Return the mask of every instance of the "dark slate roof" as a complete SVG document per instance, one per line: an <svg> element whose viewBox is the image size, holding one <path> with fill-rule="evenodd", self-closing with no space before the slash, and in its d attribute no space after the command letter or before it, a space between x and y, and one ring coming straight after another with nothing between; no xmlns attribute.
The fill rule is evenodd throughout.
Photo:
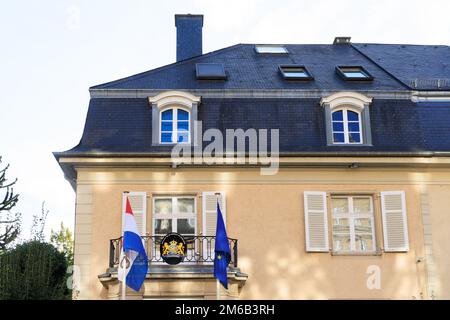
<svg viewBox="0 0 450 320"><path fill-rule="evenodd" d="M450 151L450 110L449 106L422 106L407 100L374 99L370 109L373 147L353 146L326 146L326 136L324 124L324 113L318 99L294 99L204 98L199 108L198 119L203 121L203 131L209 128L228 129L239 128L280 129L280 152L344 152L348 151L357 152L371 151L386 152ZM80 144L67 152L171 152L171 146L152 147L152 113L147 98L92 98L90 104L84 132Z"/></svg>
<svg viewBox="0 0 450 320"><path fill-rule="evenodd" d="M273 89L338 90L404 90L408 88L350 45L300 45L288 44L284 45L290 53L286 55L279 55L257 54L254 49L255 44L240 44L172 64L122 79L92 87L91 89ZM228 77L226 81L208 81L196 80L195 73L195 64L200 62L205 63L223 63ZM374 81L364 82L353 82L345 81L336 74L335 69L336 65L355 65L362 66L374 77ZM286 81L281 78L277 66L282 64L298 64L305 65L314 77L314 81Z"/></svg>
<svg viewBox="0 0 450 320"><path fill-rule="evenodd" d="M436 90L432 79L441 79L441 90L447 89L445 79L449 78L450 55L448 46L377 45L371 44L333 45L285 45L290 54L285 55L257 55L252 44L239 44L122 79L92 87L97 90L109 89L179 89L183 90L198 89L288 89L338 91L408 91L420 89ZM209 128L228 129L239 128L280 129L280 152L307 152L411 152L450 151L450 106L448 102L432 103L415 103L409 100L391 100L374 98L370 111L373 146L327 146L323 110L319 105L319 98L203 98L198 111L198 120L203 121L203 131ZM147 98L98 98L92 96L83 135L79 145L66 152L118 152L167 153L171 151L171 146L152 146L152 113ZM201 81L195 79L195 64L200 62L207 63L223 63L227 74L227 81ZM336 65L361 65L375 78L372 82L351 82L342 80L335 72ZM277 67L282 64L304 64L314 76L314 81L284 81L279 74Z"/></svg>
<svg viewBox="0 0 450 320"><path fill-rule="evenodd" d="M382 67L413 89L432 90L450 90L450 47L441 45L409 45L387 44L353 44L353 46Z"/></svg>

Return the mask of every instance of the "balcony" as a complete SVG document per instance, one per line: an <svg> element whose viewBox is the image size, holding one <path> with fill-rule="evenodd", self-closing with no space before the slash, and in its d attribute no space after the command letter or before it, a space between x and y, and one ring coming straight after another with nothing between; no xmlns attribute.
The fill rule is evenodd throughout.
<svg viewBox="0 0 450 320"><path fill-rule="evenodd" d="M184 236L186 243L186 256L181 264L186 265L204 264L208 265L214 263L214 258L215 236ZM160 245L163 238L162 236L142 236L143 242L148 258L150 264L165 264L160 254ZM119 264L119 260L122 249L122 237L114 239L110 239L109 268L117 268ZM238 264L238 240L236 239L228 238L231 254L231 260L229 266L232 267L237 268Z"/></svg>
<svg viewBox="0 0 450 320"><path fill-rule="evenodd" d="M160 245L164 236L141 236L148 257L149 268L144 285L139 293L127 288L127 297L135 299L152 298L189 297L194 298L215 299L217 289L214 274L214 258L215 236L183 236L186 248L185 255L183 261L176 265L170 265L164 262L160 252ZM110 240L109 259L109 266L105 273L98 275L99 280L105 289L105 299L118 299L121 291L117 275L120 257L122 249L123 237ZM248 275L240 271L238 267L238 239L228 238L231 252L231 260L228 266L228 290L222 290L221 297L225 299L234 299L238 298L242 289L246 282Z"/></svg>

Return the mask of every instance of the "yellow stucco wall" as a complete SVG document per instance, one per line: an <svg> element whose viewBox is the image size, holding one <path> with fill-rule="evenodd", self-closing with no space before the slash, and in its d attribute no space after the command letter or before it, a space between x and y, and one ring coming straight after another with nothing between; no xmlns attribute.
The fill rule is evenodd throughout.
<svg viewBox="0 0 450 320"><path fill-rule="evenodd" d="M97 277L107 269L109 256L109 239L120 236L122 191L146 191L150 197L147 202L147 230L151 230L152 195L160 193L194 193L200 196L202 191L226 191L227 213L227 231L229 236L239 239L239 268L249 276L240 298L253 299L411 299L428 298L430 287L426 284L430 275L434 277L433 295L438 298L450 298L449 258L450 242L447 230L450 226L450 170L446 169L335 169L308 169L284 168L275 176L261 176L258 169L179 169L93 168L78 168L77 188L85 193L77 192L77 215L75 233L75 264L83 264L79 298L97 299L106 298L106 292ZM379 191L405 190L410 248L408 253L386 253L370 256L343 256L326 253L306 253L305 248L303 191L347 192L351 193L366 192L374 195L376 230L377 243L382 246L382 236ZM431 217L429 242L433 249L432 255L435 268L430 273L426 266L422 211L424 207L421 201L425 193L429 203L427 209ZM381 274L381 288L370 290L366 287L367 268L372 265L380 266ZM198 223L201 224L201 201L197 200Z"/></svg>

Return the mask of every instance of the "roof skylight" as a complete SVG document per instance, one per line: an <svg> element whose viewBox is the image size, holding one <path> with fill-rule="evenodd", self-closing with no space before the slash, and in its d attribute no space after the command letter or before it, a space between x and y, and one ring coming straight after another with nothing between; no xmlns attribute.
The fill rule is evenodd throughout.
<svg viewBox="0 0 450 320"><path fill-rule="evenodd" d="M311 80L314 78L313 77L309 71L307 70L305 66L301 65L280 65L279 69L284 79L289 80Z"/></svg>
<svg viewBox="0 0 450 320"><path fill-rule="evenodd" d="M260 54L286 54L288 53L287 49L283 46L279 45L255 45L255 51Z"/></svg>
<svg viewBox="0 0 450 320"><path fill-rule="evenodd" d="M357 80L368 81L373 80L373 77L361 66L337 66L336 68L336 72L342 77L346 80Z"/></svg>
<svg viewBox="0 0 450 320"><path fill-rule="evenodd" d="M196 75L197 79L202 80L225 80L226 76L223 64L219 63L197 63L196 66Z"/></svg>

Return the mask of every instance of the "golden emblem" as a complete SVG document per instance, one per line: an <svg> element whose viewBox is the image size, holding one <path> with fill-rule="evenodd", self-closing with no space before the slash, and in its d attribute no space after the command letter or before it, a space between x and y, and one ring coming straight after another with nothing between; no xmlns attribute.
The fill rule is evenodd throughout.
<svg viewBox="0 0 450 320"><path fill-rule="evenodd" d="M184 255L184 246L182 242L178 243L177 241L173 240L168 243L166 242L162 245L164 246L163 250L163 254L164 256L169 255Z"/></svg>

